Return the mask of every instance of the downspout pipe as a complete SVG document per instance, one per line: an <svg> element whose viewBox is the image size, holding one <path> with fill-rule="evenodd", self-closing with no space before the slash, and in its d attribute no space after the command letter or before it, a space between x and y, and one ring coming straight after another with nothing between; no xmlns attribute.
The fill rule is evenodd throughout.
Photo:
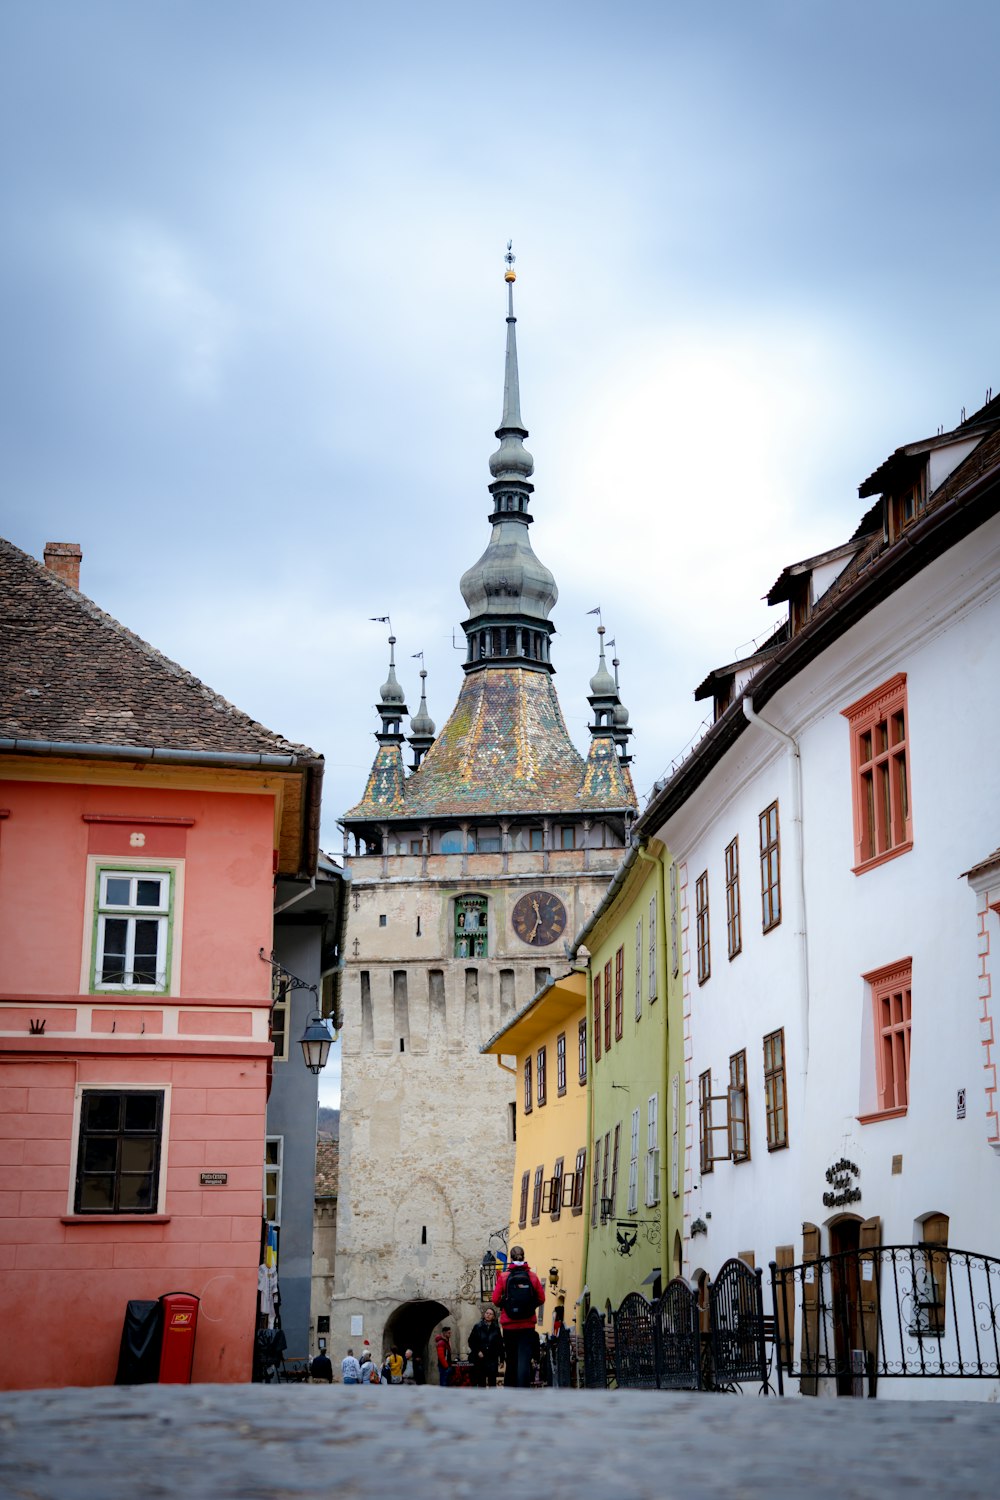
<svg viewBox="0 0 1000 1500"><path fill-rule="evenodd" d="M803 797L801 757L799 743L795 738L763 718L754 710L752 696L748 695L742 698L743 713L749 723L759 728L790 751L792 763L791 787L792 805L792 821L797 873L798 928L796 932L798 955L798 979L800 998L803 1052L803 1080L808 1074L810 1034L809 1028L810 1006L808 943L804 858Z"/></svg>
<svg viewBox="0 0 1000 1500"><path fill-rule="evenodd" d="M658 1146L660 1157L660 1170L661 1240L664 1256L671 1253L667 1231L668 1227L670 1195L667 1188L668 1154L666 1147L666 1126L669 1104L669 990L668 965L664 962L662 996L664 1023L664 1044L661 1051L660 1082L659 1096L662 1101L658 1122ZM636 846L640 860L658 866L659 939L654 954L658 987L660 978L659 954L667 951L667 923L669 919L666 904L665 871L663 856L649 854L643 842Z"/></svg>

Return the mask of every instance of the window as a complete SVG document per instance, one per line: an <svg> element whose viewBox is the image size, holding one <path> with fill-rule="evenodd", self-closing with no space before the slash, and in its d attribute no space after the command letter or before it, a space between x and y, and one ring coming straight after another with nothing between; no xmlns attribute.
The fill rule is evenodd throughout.
<svg viewBox="0 0 1000 1500"><path fill-rule="evenodd" d="M518 1222L518 1227L522 1229L526 1227L527 1223L528 1201L531 1173L527 1170L522 1173Z"/></svg>
<svg viewBox="0 0 1000 1500"><path fill-rule="evenodd" d="M86 1089L82 1093L74 1206L76 1214L151 1214L157 1212L164 1094L160 1091Z"/></svg>
<svg viewBox="0 0 1000 1500"><path fill-rule="evenodd" d="M739 954L742 946L739 880L739 849L737 836L725 849L725 872L728 955L730 961Z"/></svg>
<svg viewBox="0 0 1000 1500"><path fill-rule="evenodd" d="M648 917L648 996L651 1003L657 996L656 953L656 900L655 896L650 899Z"/></svg>
<svg viewBox="0 0 1000 1500"><path fill-rule="evenodd" d="M559 1096L565 1095L567 1086L566 1050L566 1033L561 1033L557 1038L557 1092Z"/></svg>
<svg viewBox="0 0 1000 1500"><path fill-rule="evenodd" d="M736 1163L750 1159L750 1152L746 1068L746 1049L730 1056L730 1077L728 1094L729 1116L729 1142L731 1159Z"/></svg>
<svg viewBox="0 0 1000 1500"><path fill-rule="evenodd" d="M599 1218L601 1139L598 1135L594 1141L594 1149L592 1171L592 1193L591 1220L592 1226L596 1226Z"/></svg>
<svg viewBox="0 0 1000 1500"><path fill-rule="evenodd" d="M537 1051L537 1067L536 1084L537 1100L539 1107L545 1106L547 1099L547 1049L543 1046Z"/></svg>
<svg viewBox="0 0 1000 1500"><path fill-rule="evenodd" d="M500 827L482 827L476 831L476 853L501 853L501 832Z"/></svg>
<svg viewBox="0 0 1000 1500"><path fill-rule="evenodd" d="M528 847L530 851L542 851L544 844L544 834L542 829L530 829L528 836Z"/></svg>
<svg viewBox="0 0 1000 1500"><path fill-rule="evenodd" d="M616 952L615 961L615 1039L620 1041L623 1037L623 1005L624 983L624 947L620 946Z"/></svg>
<svg viewBox="0 0 1000 1500"><path fill-rule="evenodd" d="M564 850L572 850L577 847L576 840L577 830L575 826L571 825L563 825L558 829L559 843L559 847Z"/></svg>
<svg viewBox="0 0 1000 1500"><path fill-rule="evenodd" d="M699 1075L699 1127L700 1169L703 1176L714 1170L714 1158L712 1148L712 1110L711 1071L707 1070Z"/></svg>
<svg viewBox="0 0 1000 1500"><path fill-rule="evenodd" d="M610 1180L609 1195L611 1202L611 1217L615 1216L616 1212L618 1172L619 1168L621 1123L617 1122L614 1129L612 1167Z"/></svg>
<svg viewBox="0 0 1000 1500"><path fill-rule="evenodd" d="M488 899L484 896L463 896L456 899L455 906L454 956L464 958L488 957Z"/></svg>
<svg viewBox="0 0 1000 1500"><path fill-rule="evenodd" d="M671 1089L671 1190L674 1197L679 1196L679 1161L680 1157L679 1140L679 1125L680 1121L679 1098L680 1079L679 1074L673 1074Z"/></svg>
<svg viewBox="0 0 1000 1500"><path fill-rule="evenodd" d="M658 1094L649 1097L647 1104L647 1139L645 1185L645 1206L655 1205L659 1200L659 1160L658 1137Z"/></svg>
<svg viewBox="0 0 1000 1500"><path fill-rule="evenodd" d="M575 1166L572 1205L572 1212L575 1216L583 1213L587 1147L583 1147L578 1150Z"/></svg>
<svg viewBox="0 0 1000 1500"><path fill-rule="evenodd" d="M705 983L710 976L711 969L710 946L708 874L706 870L696 880L696 930L697 952L697 975L699 984Z"/></svg>
<svg viewBox="0 0 1000 1500"><path fill-rule="evenodd" d="M634 996L635 1016L637 1020L641 1019L642 1013L642 945L643 927L641 915L636 924L635 934L634 975L634 984L635 992Z"/></svg>
<svg viewBox="0 0 1000 1500"><path fill-rule="evenodd" d="M379 919L379 927L384 929L387 925L387 914L380 914Z"/></svg>
<svg viewBox="0 0 1000 1500"><path fill-rule="evenodd" d="M854 873L908 850L913 842L908 769L906 674L900 674L842 712L850 725L855 860Z"/></svg>
<svg viewBox="0 0 1000 1500"><path fill-rule="evenodd" d="M169 936L171 905L171 876L168 872L139 871L118 868L98 870L96 948L92 987L99 989L164 991L167 987Z"/></svg>
<svg viewBox="0 0 1000 1500"><path fill-rule="evenodd" d="M931 1213L917 1227L917 1238L921 1248L914 1253L914 1314L910 1332L939 1338L945 1332L948 1271L948 1256L949 1218L941 1213Z"/></svg>
<svg viewBox="0 0 1000 1500"><path fill-rule="evenodd" d="M535 1170L532 1201L531 1224L536 1225L540 1222L544 1177L544 1166L540 1165Z"/></svg>
<svg viewBox="0 0 1000 1500"><path fill-rule="evenodd" d="M601 1038L602 1034L601 1003L601 978L599 972L593 979L593 1039L594 1061L600 1060L602 1053Z"/></svg>
<svg viewBox="0 0 1000 1500"><path fill-rule="evenodd" d="M908 1105L908 1088L910 1057L911 1009L911 960L907 960L863 976L871 988L873 1008L876 1073L877 1113L905 1113Z"/></svg>
<svg viewBox="0 0 1000 1500"><path fill-rule="evenodd" d="M281 1217L282 1178L283 1164L283 1137L267 1137L265 1144L264 1179L264 1217L270 1223L280 1225Z"/></svg>
<svg viewBox="0 0 1000 1500"><path fill-rule="evenodd" d="M601 1195L601 1216L602 1223L607 1216L605 1212L605 1201L609 1196L609 1176L611 1160L611 1135L610 1131L604 1135Z"/></svg>
<svg viewBox="0 0 1000 1500"><path fill-rule="evenodd" d="M282 979L276 971L273 975L272 990L272 1004L270 1014L270 1038L274 1049L273 1058L275 1062L288 1060L288 1039L290 1002L288 981Z"/></svg>
<svg viewBox="0 0 1000 1500"><path fill-rule="evenodd" d="M530 1054L525 1057L523 1066L524 1080L524 1108L523 1112L525 1115L531 1112L533 1108L532 1075L532 1059Z"/></svg>
<svg viewBox="0 0 1000 1500"><path fill-rule="evenodd" d="M774 801L759 816L760 856L762 908L762 929L765 933L778 925L781 920L780 873L780 852L778 802Z"/></svg>
<svg viewBox="0 0 1000 1500"><path fill-rule="evenodd" d="M606 1053L610 1051L612 1043L612 965L610 960L604 965L603 990L603 1014L604 1048Z"/></svg>
<svg viewBox="0 0 1000 1500"><path fill-rule="evenodd" d="M559 1157L555 1162L551 1187L551 1204L550 1211L553 1222L559 1220L561 1216L564 1168L564 1157Z"/></svg>
<svg viewBox="0 0 1000 1500"><path fill-rule="evenodd" d="M677 866L672 863L670 867L670 929L671 961L672 973L676 977L679 971L678 909L679 903Z"/></svg>
<svg viewBox="0 0 1000 1500"><path fill-rule="evenodd" d="M578 1025L578 1081L581 1085L585 1085L587 1081L587 1022L583 1018Z"/></svg>
<svg viewBox="0 0 1000 1500"><path fill-rule="evenodd" d="M768 1150L773 1151L788 1146L788 1132L783 1028L765 1036L763 1040L764 1064L764 1080Z"/></svg>
<svg viewBox="0 0 1000 1500"><path fill-rule="evenodd" d="M636 1109L632 1111L631 1122L630 1157L628 1199L628 1211L630 1215L636 1213L638 1208L638 1163L640 1110Z"/></svg>

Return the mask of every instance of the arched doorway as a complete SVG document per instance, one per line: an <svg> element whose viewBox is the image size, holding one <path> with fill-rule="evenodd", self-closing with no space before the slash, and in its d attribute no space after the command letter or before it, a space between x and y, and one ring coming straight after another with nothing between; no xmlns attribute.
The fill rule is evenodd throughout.
<svg viewBox="0 0 1000 1500"><path fill-rule="evenodd" d="M426 1380L436 1384L436 1357L430 1357L428 1347L431 1333L435 1326L449 1316L449 1310L443 1303L431 1300L412 1300L400 1304L387 1319L383 1333L383 1357L394 1344L402 1353L408 1348L413 1350L414 1356L422 1359Z"/></svg>

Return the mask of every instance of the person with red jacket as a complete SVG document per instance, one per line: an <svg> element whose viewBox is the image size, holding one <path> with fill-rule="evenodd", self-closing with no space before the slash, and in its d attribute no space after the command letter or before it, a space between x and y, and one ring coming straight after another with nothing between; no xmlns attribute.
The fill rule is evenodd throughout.
<svg viewBox="0 0 1000 1500"><path fill-rule="evenodd" d="M505 1387L529 1386L531 1382L531 1363L536 1337L536 1310L545 1302L545 1290L536 1274L527 1264L523 1247L516 1245L511 1248L507 1270L498 1274L492 1295L492 1301L499 1309L506 1356L504 1381Z"/></svg>
<svg viewBox="0 0 1000 1500"><path fill-rule="evenodd" d="M440 1386L444 1387L450 1385L453 1360L451 1345L451 1330L449 1325L444 1325L435 1339L435 1346Z"/></svg>

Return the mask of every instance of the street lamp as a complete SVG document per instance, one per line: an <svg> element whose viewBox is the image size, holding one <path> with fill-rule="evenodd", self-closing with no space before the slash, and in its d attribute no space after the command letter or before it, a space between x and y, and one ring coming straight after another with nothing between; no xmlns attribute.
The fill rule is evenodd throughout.
<svg viewBox="0 0 1000 1500"><path fill-rule="evenodd" d="M326 1023L318 1012L314 1012L309 1020L305 1031L299 1041L306 1065L314 1075L318 1075L325 1067L333 1039Z"/></svg>

